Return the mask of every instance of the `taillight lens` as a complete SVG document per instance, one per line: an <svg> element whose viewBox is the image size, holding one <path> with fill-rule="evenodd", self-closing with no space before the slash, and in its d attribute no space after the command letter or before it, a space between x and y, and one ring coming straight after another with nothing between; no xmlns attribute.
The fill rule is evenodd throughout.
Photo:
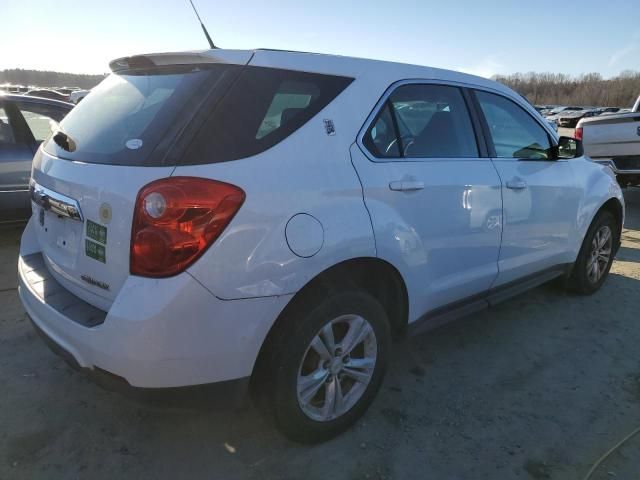
<svg viewBox="0 0 640 480"><path fill-rule="evenodd" d="M130 260L130 274L151 277L168 277L180 273L195 261L220 235L240 208L245 198L245 192L237 186L217 181L191 177L171 177L152 182L141 189L137 197L132 229Z"/></svg>
<svg viewBox="0 0 640 480"><path fill-rule="evenodd" d="M574 138L578 140L583 140L583 127L577 127L575 130L574 134Z"/></svg>

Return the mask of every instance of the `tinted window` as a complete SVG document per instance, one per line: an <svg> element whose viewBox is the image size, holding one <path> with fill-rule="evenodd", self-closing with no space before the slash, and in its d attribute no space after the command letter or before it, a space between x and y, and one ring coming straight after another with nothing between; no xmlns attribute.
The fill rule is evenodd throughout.
<svg viewBox="0 0 640 480"><path fill-rule="evenodd" d="M409 158L473 158L479 155L471 120L461 91L455 87L436 85L405 85L395 90L389 98L387 109L391 107L390 111L382 111L364 138L365 146L377 157L399 156ZM396 142L392 119L392 113L395 117L400 138Z"/></svg>
<svg viewBox="0 0 640 480"><path fill-rule="evenodd" d="M246 67L228 91L213 110L181 162L187 164L207 163L234 160L255 155L272 147L301 127L327 105L354 80L350 78L259 67Z"/></svg>
<svg viewBox="0 0 640 480"><path fill-rule="evenodd" d="M319 95L319 89L316 84L309 82L304 82L284 81L279 87L272 99L271 103L262 121L254 138L261 139L279 128L288 122L303 110L307 109L310 105Z"/></svg>
<svg viewBox="0 0 640 480"><path fill-rule="evenodd" d="M240 67L224 65L207 65L203 66L178 66L131 70L112 74L92 90L92 94L72 110L60 124L60 129L74 141L77 147L73 152L64 151L52 140L46 141L45 150L59 157L93 163L132 165L161 165L164 159L161 155L150 156L161 142L176 135L188 121L209 91L237 72Z"/></svg>
<svg viewBox="0 0 640 480"><path fill-rule="evenodd" d="M6 110L2 107L0 107L0 144L15 144L15 140L13 130L10 124L8 116Z"/></svg>
<svg viewBox="0 0 640 480"><path fill-rule="evenodd" d="M41 142L47 138L52 132L58 128L58 124L64 117L68 111L57 107L44 104L26 103L19 102L18 106L36 142Z"/></svg>
<svg viewBox="0 0 640 480"><path fill-rule="evenodd" d="M475 91L485 117L494 143L497 158L506 158L546 159L549 157L550 141L546 130L523 109L512 101L498 95L480 91Z"/></svg>

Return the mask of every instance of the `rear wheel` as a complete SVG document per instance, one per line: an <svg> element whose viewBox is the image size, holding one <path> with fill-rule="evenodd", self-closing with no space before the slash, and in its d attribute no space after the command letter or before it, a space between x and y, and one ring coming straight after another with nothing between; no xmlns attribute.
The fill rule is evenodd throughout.
<svg viewBox="0 0 640 480"><path fill-rule="evenodd" d="M614 257L615 250L618 240L618 226L615 218L609 211L601 211L595 218L586 235L570 279L570 287L579 293L589 295L599 290L609 273Z"/></svg>
<svg viewBox="0 0 640 480"><path fill-rule="evenodd" d="M269 378L265 383L270 385L271 405L278 427L291 439L304 442L315 442L330 438L344 431L362 415L371 403L380 386L386 369L390 344L390 331L385 311L375 298L363 291L351 291L323 296L310 296L309 301L303 302L305 307L294 309L282 318L275 350L269 366L264 372Z"/></svg>

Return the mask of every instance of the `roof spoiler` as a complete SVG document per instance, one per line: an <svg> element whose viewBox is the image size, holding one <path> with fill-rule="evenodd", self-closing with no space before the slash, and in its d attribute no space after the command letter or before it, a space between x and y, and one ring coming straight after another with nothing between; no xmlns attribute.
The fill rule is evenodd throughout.
<svg viewBox="0 0 640 480"><path fill-rule="evenodd" d="M111 61L109 64L110 69L114 73L118 71L125 70L140 68L148 68L156 66L156 64L152 60L144 56L140 55L138 56L124 57Z"/></svg>
<svg viewBox="0 0 640 480"><path fill-rule="evenodd" d="M215 64L219 63L226 64L246 65L252 58L254 52L249 50L228 50L216 49L211 50L165 53L146 54L123 57L114 60L109 63L110 70L115 73L125 70L150 68L162 66L191 65L206 64Z"/></svg>

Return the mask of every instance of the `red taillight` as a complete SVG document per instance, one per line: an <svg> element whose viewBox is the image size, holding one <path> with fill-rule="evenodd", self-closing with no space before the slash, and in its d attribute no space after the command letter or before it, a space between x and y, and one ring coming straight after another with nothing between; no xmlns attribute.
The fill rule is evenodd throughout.
<svg viewBox="0 0 640 480"><path fill-rule="evenodd" d="M577 127L575 130L574 134L574 138L578 140L583 140L583 127Z"/></svg>
<svg viewBox="0 0 640 480"><path fill-rule="evenodd" d="M180 273L196 260L220 235L237 212L244 201L245 195L243 190L231 184L206 179L190 177L171 177L152 182L141 189L137 197L132 229L130 260L130 274L151 277L167 277Z"/></svg>

